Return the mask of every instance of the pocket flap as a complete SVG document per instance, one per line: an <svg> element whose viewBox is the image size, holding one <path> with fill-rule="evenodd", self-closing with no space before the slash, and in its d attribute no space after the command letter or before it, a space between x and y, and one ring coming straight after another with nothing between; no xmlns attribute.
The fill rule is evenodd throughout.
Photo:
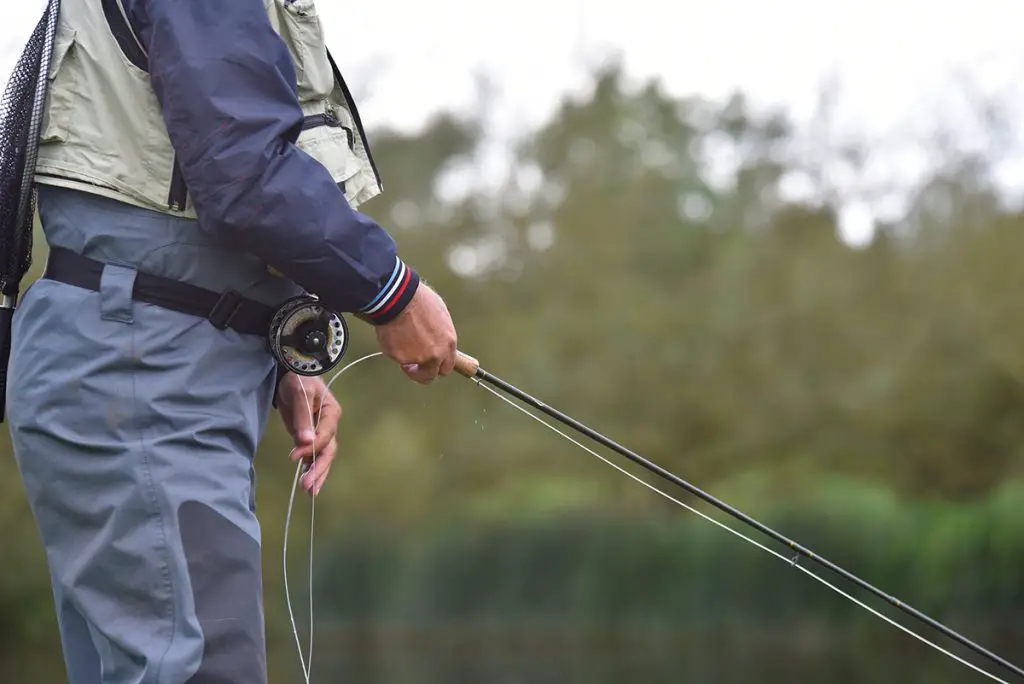
<svg viewBox="0 0 1024 684"><path fill-rule="evenodd" d="M301 149L321 163L328 171L336 183L342 183L353 177L361 169L359 160L349 146L349 139L350 133L340 126L318 125L301 132L296 144Z"/></svg>
<svg viewBox="0 0 1024 684"><path fill-rule="evenodd" d="M70 29L65 25L61 25L58 30L54 40L54 45L47 77L52 81L56 76L64 60L72 45L76 42L77 34L77 29Z"/></svg>

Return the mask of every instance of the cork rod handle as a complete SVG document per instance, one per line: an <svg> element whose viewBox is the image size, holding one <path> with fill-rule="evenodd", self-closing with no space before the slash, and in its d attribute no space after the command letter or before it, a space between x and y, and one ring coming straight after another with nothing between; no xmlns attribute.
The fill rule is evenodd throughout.
<svg viewBox="0 0 1024 684"><path fill-rule="evenodd" d="M459 351L455 363L455 370L460 374L468 378L473 378L478 370L480 365L477 359Z"/></svg>

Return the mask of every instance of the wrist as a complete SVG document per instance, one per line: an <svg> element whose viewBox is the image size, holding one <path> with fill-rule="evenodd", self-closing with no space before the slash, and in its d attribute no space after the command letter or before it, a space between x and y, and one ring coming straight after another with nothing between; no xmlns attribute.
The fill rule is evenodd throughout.
<svg viewBox="0 0 1024 684"><path fill-rule="evenodd" d="M391 322L401 314L413 299L420 283L420 279L416 271L404 263L400 258L396 257L396 265L375 297L357 313L363 319L376 326L384 325Z"/></svg>

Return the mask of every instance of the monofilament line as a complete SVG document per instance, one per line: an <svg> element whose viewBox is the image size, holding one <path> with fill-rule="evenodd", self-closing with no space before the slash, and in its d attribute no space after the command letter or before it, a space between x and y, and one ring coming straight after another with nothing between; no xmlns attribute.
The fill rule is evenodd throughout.
<svg viewBox="0 0 1024 684"><path fill-rule="evenodd" d="M1003 680L924 637L868 605L801 565L716 519L675 498L611 461L492 388L474 379L476 384L503 401L628 477L661 496L766 552L778 558L888 623L957 662L1001 684L1011 684Z"/></svg>
<svg viewBox="0 0 1024 684"><path fill-rule="evenodd" d="M303 471L304 465L301 461L297 464L285 520L283 550L283 577L287 608L305 682L311 684L311 671L313 648L313 562L315 510L315 496L311 496L311 507L308 582L310 621L308 658L304 657L293 609L289 586L287 565L289 531L298 484ZM328 393L332 385L342 374L359 363L375 356L381 356L382 352L375 352L362 357L350 363L337 372L325 386ZM319 422L319 414L315 419L312 405L305 387L300 381L311 423L315 432ZM315 472L316 452L314 447L311 465Z"/></svg>

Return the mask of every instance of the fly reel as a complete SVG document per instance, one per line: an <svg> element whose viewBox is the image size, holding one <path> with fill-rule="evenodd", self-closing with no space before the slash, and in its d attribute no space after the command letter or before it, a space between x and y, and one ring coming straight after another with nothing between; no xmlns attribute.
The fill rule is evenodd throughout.
<svg viewBox="0 0 1024 684"><path fill-rule="evenodd" d="M300 295L284 302L274 315L270 325L268 340L272 354L286 370L302 376L318 376L332 370L341 360L348 346L348 327L341 315L328 309L314 296Z"/></svg>

